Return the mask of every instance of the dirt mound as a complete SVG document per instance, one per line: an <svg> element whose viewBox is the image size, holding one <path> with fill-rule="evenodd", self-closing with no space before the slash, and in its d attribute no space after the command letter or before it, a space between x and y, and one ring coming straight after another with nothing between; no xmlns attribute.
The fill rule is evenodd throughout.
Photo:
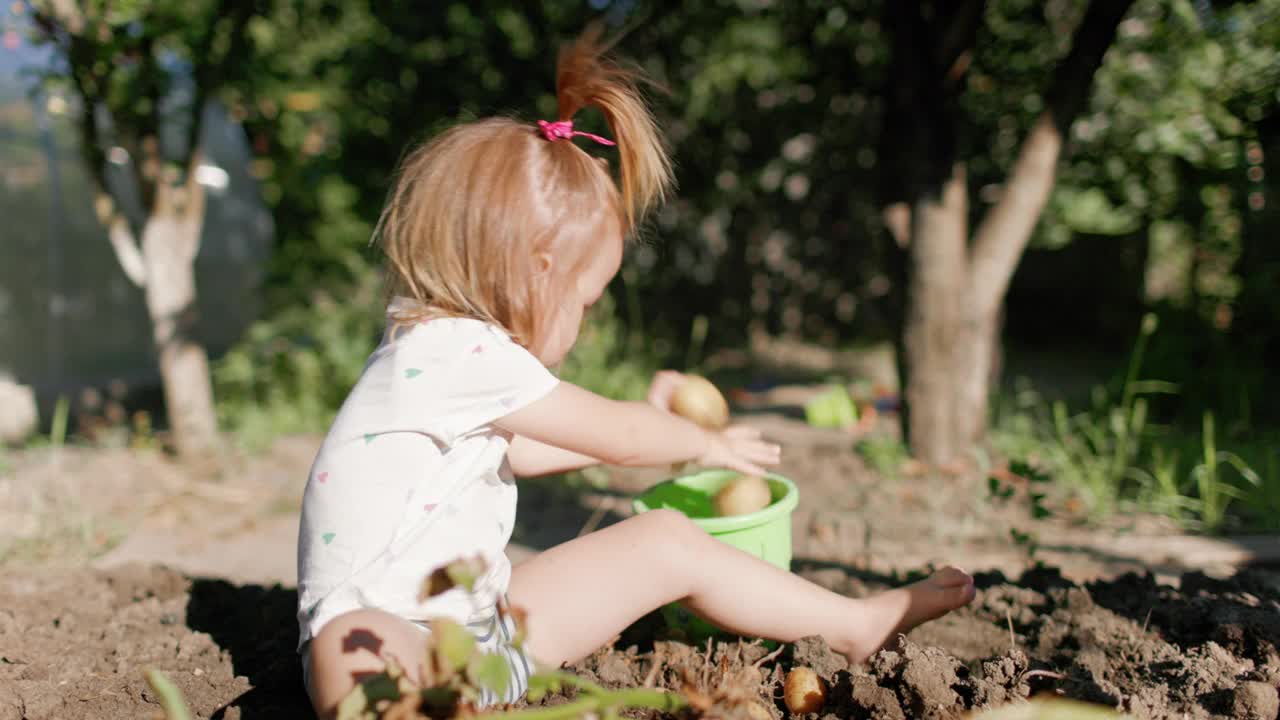
<svg viewBox="0 0 1280 720"><path fill-rule="evenodd" d="M1276 718L1280 707L1276 692L1280 679L1280 581L1274 573L1245 570L1229 580L1215 580L1198 573L1184 574L1180 588L1159 585L1147 576L1127 575L1112 581L1075 585L1052 569L1033 569L1013 582L996 573L979 577L979 594L972 606L918 630L872 657L865 667L850 669L818 639L807 639L789 649L770 676L776 681L794 663L812 666L831 686L824 714L842 718L954 718L972 710L1000 705L1045 692L1113 706L1141 718ZM575 669L608 685L620 686L638 678L732 678L734 664L720 670L726 656L752 661L735 643L719 643L704 651L661 643L642 653L639 646L598 653ZM780 697L780 682L766 682L761 691L777 718L785 714ZM968 647L930 644L934 639L969 635ZM813 579L829 586L850 582L825 571Z"/></svg>
<svg viewBox="0 0 1280 720"><path fill-rule="evenodd" d="M0 720L135 718L152 717L158 705L141 672L151 666L166 672L183 692L193 712L201 718L312 717L300 684L300 670L293 649L297 637L294 590L231 585L223 581L194 579L158 566L126 566L110 571L79 570L9 575L0 587Z"/></svg>
<svg viewBox="0 0 1280 720"><path fill-rule="evenodd" d="M1189 572L1175 588L1136 574L1078 586L1051 569L1034 569L1012 581L998 574L979 575L979 595L971 606L913 632L860 668L849 668L818 639L806 639L773 655L767 646L725 640L697 648L666 637L655 615L636 624L614 645L581 662L572 670L608 686L696 687L708 693L729 686L728 698L755 700L777 719L786 716L781 701L782 678L793 664L812 666L831 686L822 718L945 718L1047 692L1116 706L1142 718L1276 718L1280 704L1280 575L1250 569L1224 581ZM198 717L237 718L312 717L299 681L293 590L191 578L161 567L131 566L108 571L74 570L9 576L0 591L0 719L147 717L157 706L140 673L146 666L160 669L172 676ZM808 574L823 585L854 594L881 586L882 580L833 567Z"/></svg>

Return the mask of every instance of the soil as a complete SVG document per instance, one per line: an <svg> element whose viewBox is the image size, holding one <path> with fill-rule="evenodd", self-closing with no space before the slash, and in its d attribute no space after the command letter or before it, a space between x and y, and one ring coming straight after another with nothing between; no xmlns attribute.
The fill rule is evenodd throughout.
<svg viewBox="0 0 1280 720"><path fill-rule="evenodd" d="M746 686L740 672L767 655L764 646L733 638L698 647L670 639L655 617L646 618L609 646L570 669L609 687L633 687L648 682L661 688L744 691L782 718L781 679L794 664L812 667L830 687L824 714L842 718L947 718L1048 692L1118 708L1140 718L1277 718L1280 674L1280 574L1247 569L1224 581L1195 572L1185 574L1177 588L1134 574L1078 585L1054 569L1034 568L1011 580L998 573L978 575L979 594L971 606L899 638L861 667L850 668L818 638L805 639L765 663ZM109 570L83 569L30 574L10 581L0 594L0 719L143 717L153 712L157 701L141 675L144 668L162 668L181 689L197 718L310 718L295 657L294 590L196 578L159 566L128 565ZM804 574L830 588L857 595L884 584L855 571L828 569Z"/></svg>
<svg viewBox="0 0 1280 720"><path fill-rule="evenodd" d="M825 709L809 718L946 718L1048 692L1119 708L1141 718L1276 718L1280 707L1280 574L1265 567L1233 567L1253 554L1170 552L1171 543L1202 542L1175 534L1157 518L1129 518L1124 526L1084 527L1068 516L1033 521L1023 505L994 503L977 485L950 477L884 477L870 470L841 434L815 431L781 416L762 415L752 420L787 444L784 471L801 486L802 500L792 522L797 573L853 597L905 582L930 566L950 561L975 573L980 591L972 605L913 631L861 667L849 668L817 638L805 639L773 657L762 645L727 639L708 646L686 644L650 615L572 670L614 688L644 684L698 690L729 717L747 701L757 701L777 719L786 715L780 690L786 670L797 664L813 667L830 685ZM141 674L149 667L168 673L198 718L312 718L299 680L292 562L298 496L317 438L292 438L265 453L194 473L150 451L71 448L10 453L0 473L0 538L0 719L154 717L159 704ZM518 559L630 515L629 497L663 476L663 472L610 472L607 487L582 480L531 481L521 490L521 518L510 554ZM1009 540L1009 529L1033 530L1041 547L1033 554ZM1230 541L1205 541L1195 548L1234 546Z"/></svg>
<svg viewBox="0 0 1280 720"><path fill-rule="evenodd" d="M1262 570L1244 570L1222 581L1194 571L1182 575L1180 587L1159 584L1149 575L1127 574L1112 580L1076 584L1055 569L1038 567L1010 580L998 572L978 575L979 594L972 605L900 638L860 667L850 668L817 637L791 645L775 665L766 665L759 694L777 718L785 715L780 683L784 671L797 664L813 668L830 687L822 717L855 718L949 718L1047 693L1109 706L1141 718L1275 718L1280 707L1277 692L1280 675L1280 574ZM672 643L622 645L596 654L574 669L611 687L633 685L652 674L668 687L679 688L686 677L694 677L706 692L719 681L734 682L741 667L751 664L764 650L743 653L739 641L723 641L708 650ZM858 573L825 571L808 577L833 589L857 594L880 585Z"/></svg>

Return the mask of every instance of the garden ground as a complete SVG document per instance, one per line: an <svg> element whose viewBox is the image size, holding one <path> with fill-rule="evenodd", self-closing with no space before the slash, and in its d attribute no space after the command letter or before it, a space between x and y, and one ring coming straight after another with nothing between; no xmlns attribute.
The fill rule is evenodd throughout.
<svg viewBox="0 0 1280 720"><path fill-rule="evenodd" d="M973 605L914 631L894 649L877 654L866 667L849 670L819 642L802 642L752 674L749 686L781 718L780 673L797 661L813 666L834 684L826 711L842 718L950 717L1045 691L1123 708L1136 716L1277 718L1280 648L1280 542L1261 536L1218 540L1185 536L1159 517L1132 516L1097 527L1080 523L1064 500L1048 518L1033 519L1019 477L1005 476L1014 498L1001 501L972 479L905 473L888 476L872 471L845 432L813 429L790 417L785 409L749 417L786 446L783 472L798 482L802 499L793 519L795 571L841 592L856 595L902 582L932 565L954 563L976 574L980 591ZM309 718L295 654L294 546L301 484L319 438L297 437L279 440L265 453L228 460L225 466L191 469L147 450L69 447L10 452L0 470L0 555L7 580L0 588L0 719L146 717L158 706L140 671L151 666L169 673L199 718ZM665 634L656 618L647 618L574 670L614 687L649 682L678 688L688 670L698 683L745 682L735 670L762 657L762 647L733 641L695 648ZM523 483L518 524L510 551L513 561L629 515L630 497L664 476L660 471L609 471L607 484L559 478Z"/></svg>

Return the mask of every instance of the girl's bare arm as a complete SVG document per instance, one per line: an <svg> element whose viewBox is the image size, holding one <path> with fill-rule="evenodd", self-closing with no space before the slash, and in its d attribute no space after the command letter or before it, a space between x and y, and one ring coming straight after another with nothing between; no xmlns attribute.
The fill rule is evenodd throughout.
<svg viewBox="0 0 1280 720"><path fill-rule="evenodd" d="M705 465L724 467L746 473L759 474L764 472L760 465L778 463L780 448L762 440L758 431L743 427L733 427L721 432L708 431L685 419L672 415L644 402L622 402L608 399L567 382L562 382L544 397L498 420L497 425L513 434L609 464L623 466L655 466L695 460Z"/></svg>
<svg viewBox="0 0 1280 720"><path fill-rule="evenodd" d="M514 435L506 455L514 475L522 478L556 474L580 469L600 464L597 458L550 445L521 435Z"/></svg>

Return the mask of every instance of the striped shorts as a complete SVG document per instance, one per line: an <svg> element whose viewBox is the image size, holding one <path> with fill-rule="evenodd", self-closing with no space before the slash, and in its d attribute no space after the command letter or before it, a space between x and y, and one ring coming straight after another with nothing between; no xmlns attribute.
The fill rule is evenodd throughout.
<svg viewBox="0 0 1280 720"><path fill-rule="evenodd" d="M520 700L527 692L535 664L526 652L514 645L516 629L515 622L509 615L501 617L495 608L491 608L489 616L469 621L466 628L475 635L479 645L484 651L502 656L509 667L509 679L506 693L500 697L486 689L481 693L481 706L485 707L500 703L514 703Z"/></svg>
<svg viewBox="0 0 1280 720"><path fill-rule="evenodd" d="M509 667L509 680L506 692L500 696L486 689L481 692L480 707L487 707L501 703L514 703L520 700L528 690L530 677L536 665L527 653L515 647L513 642L516 631L514 620L509 616L500 618L496 608L490 608L487 614L483 614L468 621L466 627L476 637L477 643L482 651L502 656ZM310 640L300 648L304 684L309 696L313 697L310 672ZM424 639L429 635L428 624L414 621L414 626L422 630Z"/></svg>

